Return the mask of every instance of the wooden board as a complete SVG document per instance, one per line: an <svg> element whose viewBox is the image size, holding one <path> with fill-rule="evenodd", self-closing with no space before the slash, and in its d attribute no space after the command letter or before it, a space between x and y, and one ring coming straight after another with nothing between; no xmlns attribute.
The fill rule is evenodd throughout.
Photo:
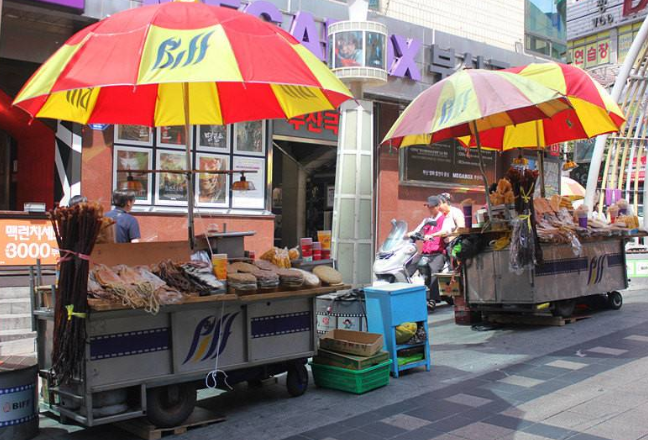
<svg viewBox="0 0 648 440"><path fill-rule="evenodd" d="M344 290L348 290L352 286L343 284L335 286L325 286L316 288L300 290L289 290L269 293L240 296L233 294L226 294L203 296L193 296L186 299L182 304L207 303L226 301L233 301L250 302L301 297L317 296ZM131 308L123 305L119 302L115 302L99 299L88 298L88 303L91 309L96 312L123 310L127 310Z"/></svg>
<svg viewBox="0 0 648 440"><path fill-rule="evenodd" d="M549 315L534 315L512 314L486 314L485 317L487 321L493 323L519 325L546 326L565 326L563 325L574 323L580 320L586 319L592 317L589 315L578 315L567 318L557 317Z"/></svg>
<svg viewBox="0 0 648 440"><path fill-rule="evenodd" d="M144 417L117 423L116 426L145 440L157 440L161 439L163 435L171 434L176 435L185 433L189 428L200 427L219 422L225 421L226 417L200 407L195 407L194 411L184 423L176 427L166 428L158 428L154 426Z"/></svg>
<svg viewBox="0 0 648 440"><path fill-rule="evenodd" d="M147 265L158 263L163 259L170 259L174 261L189 261L191 252L187 241L178 241L176 242L152 242L130 243L110 243L98 244L95 246L91 255L91 266L97 264L104 264L110 267L122 264L130 266Z"/></svg>

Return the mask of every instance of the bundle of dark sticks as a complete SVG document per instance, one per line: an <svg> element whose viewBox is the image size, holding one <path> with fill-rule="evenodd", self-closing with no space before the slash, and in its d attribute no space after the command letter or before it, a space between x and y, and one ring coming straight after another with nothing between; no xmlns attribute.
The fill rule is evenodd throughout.
<svg viewBox="0 0 648 440"><path fill-rule="evenodd" d="M87 289L90 259L89 258L104 220L102 206L95 203L83 203L70 207L57 208L48 213L52 223L60 252L58 287L56 291L54 337L52 355L52 369L54 373L54 382L58 385L70 382L71 378L83 378L83 362L86 345L86 319L88 311Z"/></svg>

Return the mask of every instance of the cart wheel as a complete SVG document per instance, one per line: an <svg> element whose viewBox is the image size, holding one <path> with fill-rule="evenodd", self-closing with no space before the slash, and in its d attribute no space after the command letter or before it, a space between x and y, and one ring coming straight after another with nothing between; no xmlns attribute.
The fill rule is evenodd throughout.
<svg viewBox="0 0 648 440"><path fill-rule="evenodd" d="M576 304L576 300L561 300L563 301L558 301L554 303L554 308L552 311L553 316L558 316L564 318L571 317L575 309Z"/></svg>
<svg viewBox="0 0 648 440"><path fill-rule="evenodd" d="M611 309L615 310L619 310L622 307L623 303L623 298L621 294L617 291L613 291L608 293L608 305Z"/></svg>
<svg viewBox="0 0 648 440"><path fill-rule="evenodd" d="M287 384L286 382L288 393L293 397L297 397L303 395L307 390L309 381L308 372L305 365L301 364L293 364L289 369L287 375Z"/></svg>
<svg viewBox="0 0 648 440"><path fill-rule="evenodd" d="M435 310L437 305L435 300L427 300L427 308L429 314Z"/></svg>
<svg viewBox="0 0 648 440"><path fill-rule="evenodd" d="M180 384L175 384L162 387L152 388L147 390L147 417L151 423L157 427L166 428L177 426L186 420L193 411L196 401L196 390L194 385L189 383L184 383Z"/></svg>

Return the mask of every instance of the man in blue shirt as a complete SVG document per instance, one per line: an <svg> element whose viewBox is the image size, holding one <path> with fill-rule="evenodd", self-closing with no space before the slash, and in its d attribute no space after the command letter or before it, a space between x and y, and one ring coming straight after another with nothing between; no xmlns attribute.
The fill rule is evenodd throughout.
<svg viewBox="0 0 648 440"><path fill-rule="evenodd" d="M141 236L138 222L135 217L129 214L135 202L135 194L129 191L117 190L113 192L113 204L115 208L104 215L115 220L115 241L118 243L135 243L140 241Z"/></svg>

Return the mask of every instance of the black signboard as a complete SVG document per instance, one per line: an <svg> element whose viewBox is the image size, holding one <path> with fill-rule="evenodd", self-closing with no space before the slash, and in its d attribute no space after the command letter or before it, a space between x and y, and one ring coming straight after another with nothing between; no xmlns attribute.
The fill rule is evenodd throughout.
<svg viewBox="0 0 648 440"><path fill-rule="evenodd" d="M401 181L404 182L435 186L465 186L474 187L483 186L483 182L479 167L478 153L475 149L467 150L454 140L450 140L431 145L412 146L401 149ZM483 151L484 167L489 183L495 182L496 174L497 154L492 151Z"/></svg>

